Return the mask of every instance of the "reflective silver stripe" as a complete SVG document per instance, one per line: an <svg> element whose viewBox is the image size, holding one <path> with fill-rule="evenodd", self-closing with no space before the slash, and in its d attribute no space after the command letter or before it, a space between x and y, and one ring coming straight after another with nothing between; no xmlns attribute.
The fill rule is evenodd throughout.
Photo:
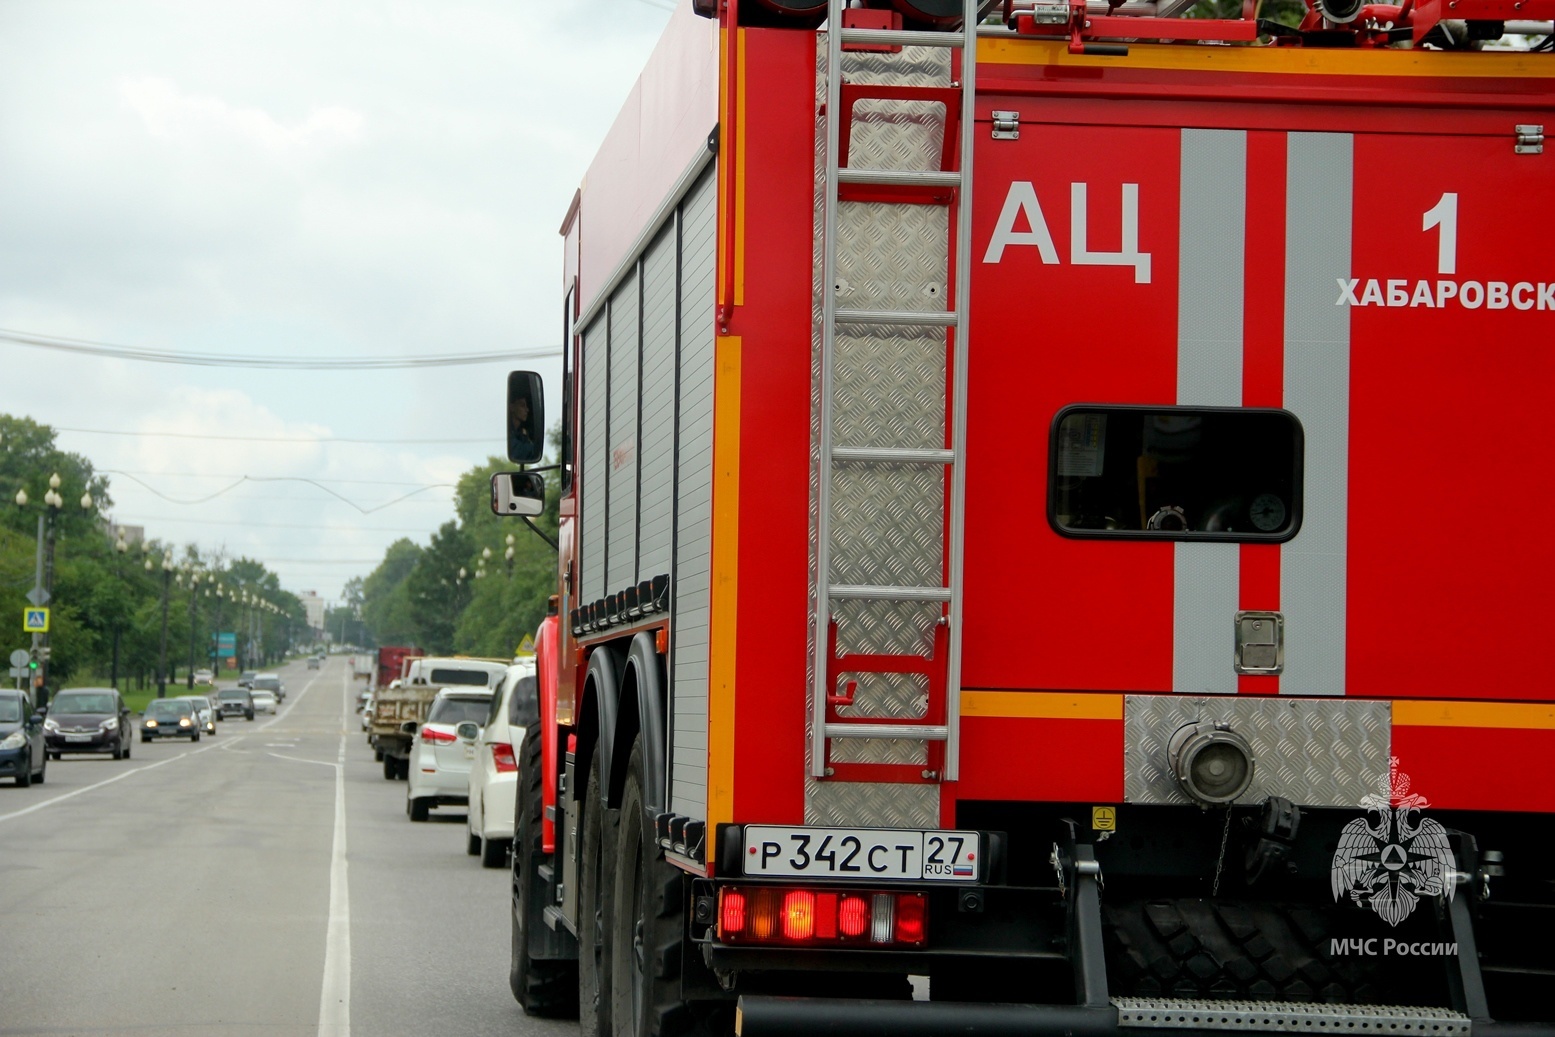
<svg viewBox="0 0 1555 1037"><path fill-rule="evenodd" d="M1341 695L1345 693L1346 639L1350 310L1334 304L1334 284L1350 276L1353 209L1353 138L1350 134L1292 133L1288 135L1284 389L1286 406L1303 424L1305 443L1301 531L1281 549L1281 608L1286 620L1285 668L1280 687L1282 695Z"/></svg>
<svg viewBox="0 0 1555 1037"><path fill-rule="evenodd" d="M1246 135L1243 131L1185 129L1181 137L1177 399L1180 405L1241 406L1244 353L1243 304L1246 176ZM1174 600L1173 691L1184 693L1236 694L1237 678L1233 668L1233 618L1240 601L1240 550L1238 544L1175 543L1174 548Z"/></svg>

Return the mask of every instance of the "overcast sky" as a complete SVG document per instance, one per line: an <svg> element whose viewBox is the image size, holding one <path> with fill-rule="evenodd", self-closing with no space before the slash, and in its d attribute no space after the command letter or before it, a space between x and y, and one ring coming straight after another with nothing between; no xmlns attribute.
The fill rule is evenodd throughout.
<svg viewBox="0 0 1555 1037"><path fill-rule="evenodd" d="M0 329L136 347L201 353L380 357L556 347L560 329L560 222L596 148L669 17L670 0L324 0L212 3L207 0L0 0ZM396 536L422 541L453 514L449 489L439 487L502 448L503 365L402 372L275 372L92 359L0 342L0 408L65 430L58 442L111 472L114 520L145 526L149 536L257 558L279 573L286 588L336 598L348 577L367 574ZM241 477L304 477L322 482L370 514L303 482L248 483L196 505ZM527 361L546 376L552 421L560 363ZM327 438L468 441L400 444L319 442ZM282 443L213 438L219 436L313 440Z"/></svg>

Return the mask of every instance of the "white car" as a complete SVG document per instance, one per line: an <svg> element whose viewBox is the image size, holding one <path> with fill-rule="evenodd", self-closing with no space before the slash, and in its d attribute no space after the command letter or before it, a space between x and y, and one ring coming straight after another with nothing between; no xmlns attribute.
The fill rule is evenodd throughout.
<svg viewBox="0 0 1555 1037"><path fill-rule="evenodd" d="M444 687L434 698L426 720L417 731L412 744L409 766L406 812L412 821L426 821L431 807L443 805L465 805L468 801L468 774L475 757L480 728L490 711L494 692L486 689Z"/></svg>
<svg viewBox="0 0 1555 1037"><path fill-rule="evenodd" d="M178 697L182 700L187 701L194 705L200 729L203 733L211 735L216 734L216 722L219 718L219 714L215 705L209 697L198 695Z"/></svg>
<svg viewBox="0 0 1555 1037"><path fill-rule="evenodd" d="M527 727L538 722L538 697L535 660L531 658L517 662L510 666L498 690L480 736L468 779L467 850L470 855L480 855L484 866L493 868L505 866L514 835L515 800L522 762L522 748Z"/></svg>
<svg viewBox="0 0 1555 1037"><path fill-rule="evenodd" d="M276 714L278 703L275 695L272 691L255 688L250 691L256 713L261 712L272 714Z"/></svg>
<svg viewBox="0 0 1555 1037"><path fill-rule="evenodd" d="M361 727L364 732L370 730L374 697L371 691L364 693L361 699L359 710L361 717Z"/></svg>

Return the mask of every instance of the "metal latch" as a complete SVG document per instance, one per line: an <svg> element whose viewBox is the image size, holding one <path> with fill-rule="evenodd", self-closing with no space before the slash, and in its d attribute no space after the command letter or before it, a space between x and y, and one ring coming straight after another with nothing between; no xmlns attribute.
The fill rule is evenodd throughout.
<svg viewBox="0 0 1555 1037"><path fill-rule="evenodd" d="M1014 140L1019 139L1019 125L1020 113L1015 111L997 111L992 111L993 125L992 138L998 140Z"/></svg>
<svg viewBox="0 0 1555 1037"><path fill-rule="evenodd" d="M1515 126L1516 140L1514 150L1515 154L1542 154L1544 138L1544 125L1532 124L1520 124Z"/></svg>
<svg viewBox="0 0 1555 1037"><path fill-rule="evenodd" d="M1031 20L1036 24L1059 25L1064 25L1069 22L1071 15L1071 8L1069 2L1051 2L1051 0L1036 0L1027 13L1031 16Z"/></svg>
<svg viewBox="0 0 1555 1037"><path fill-rule="evenodd" d="M1243 611L1235 614L1235 651L1234 670L1240 674L1273 675L1283 671L1283 616L1276 612Z"/></svg>

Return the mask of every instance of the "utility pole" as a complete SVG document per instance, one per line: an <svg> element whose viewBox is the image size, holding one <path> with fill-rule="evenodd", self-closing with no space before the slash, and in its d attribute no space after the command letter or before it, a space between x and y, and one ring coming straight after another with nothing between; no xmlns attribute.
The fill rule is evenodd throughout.
<svg viewBox="0 0 1555 1037"><path fill-rule="evenodd" d="M161 633L158 674L158 699L165 697L167 678L167 655L169 588L172 568L170 559L164 556L162 572Z"/></svg>

